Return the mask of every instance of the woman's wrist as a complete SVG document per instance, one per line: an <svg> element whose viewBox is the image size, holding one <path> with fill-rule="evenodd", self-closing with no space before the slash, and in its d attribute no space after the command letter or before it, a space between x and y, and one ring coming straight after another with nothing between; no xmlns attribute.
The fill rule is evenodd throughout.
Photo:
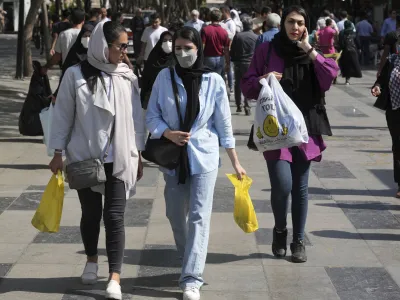
<svg viewBox="0 0 400 300"><path fill-rule="evenodd" d="M307 53L312 49L314 48L308 43L306 43L306 44L302 46L302 49Z"/></svg>

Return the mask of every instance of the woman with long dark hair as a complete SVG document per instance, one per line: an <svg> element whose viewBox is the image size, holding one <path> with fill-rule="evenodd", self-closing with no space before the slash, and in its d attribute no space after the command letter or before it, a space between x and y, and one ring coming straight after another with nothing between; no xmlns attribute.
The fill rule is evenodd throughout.
<svg viewBox="0 0 400 300"><path fill-rule="evenodd" d="M342 52L339 60L339 64L341 71L342 77L346 78L346 84L349 85L351 77L357 78L361 78L362 76L360 65L359 63L358 50L360 47L356 34L354 31L354 26L352 22L347 19L344 23L344 30L341 31L339 35L339 47Z"/></svg>
<svg viewBox="0 0 400 300"><path fill-rule="evenodd" d="M172 54L172 32L166 31L161 34L160 39L155 46L151 52L144 66L142 77L141 96L142 105L144 109L146 109L153 85L159 73L163 68L173 66L175 65L175 61Z"/></svg>
<svg viewBox="0 0 400 300"><path fill-rule="evenodd" d="M267 162L271 185L271 203L275 220L273 235L272 251L275 256L280 257L286 256L287 244L287 218L289 195L292 194L292 208L293 240L290 246L292 253L292 262L305 262L307 258L304 243L304 235L308 206L308 183L311 161L320 161L326 147L321 135L332 135L330 126L325 108L325 93L330 87L337 74L338 68L334 60L326 58L309 44L308 30L310 26L308 14L302 7L293 6L285 10L281 22L281 31L275 35L273 41L264 43L257 48L247 74L243 77L241 85L244 96L253 99L257 99L261 88L259 80L272 74L279 80L284 91L294 102L303 113L310 138L309 143L287 149L282 149L264 152L264 157Z"/></svg>
<svg viewBox="0 0 400 300"><path fill-rule="evenodd" d="M206 260L214 190L218 172L219 162L219 141L226 150L229 156L233 167L240 180L246 171L241 167L236 153L231 121L231 113L224 80L219 74L213 72L204 66L204 57L201 36L196 29L186 26L175 33L173 39L173 55L177 62L174 69L165 69L160 72L154 84L149 103L146 116L146 123L152 138L157 139L164 137L181 147L179 165L176 170L171 170L162 169L166 184L164 192L166 207L166 213L172 228L179 256L182 260L182 272L179 283L184 293L183 300L200 300L200 289L204 282L202 276ZM181 127L180 123L173 85L175 81L177 88L177 102L180 108L179 113L183 120Z"/></svg>
<svg viewBox="0 0 400 300"><path fill-rule="evenodd" d="M127 49L128 38L125 28L116 22L105 22L97 25L91 36L86 60L66 70L54 109L52 128L49 144L51 148L56 149L50 167L53 173L63 169L62 150L65 150L67 161L67 178L70 166L95 159L104 165L105 183L77 190L81 205L82 215L80 227L87 260L81 279L83 284L96 284L98 277L98 242L100 230L100 222L103 214L106 233L106 246L109 269L109 280L106 291L106 299L122 299L120 283L120 276L125 244L124 213L127 199L134 195L136 183L142 176L142 167L140 151L144 150L144 125L137 78L123 61ZM82 174L92 174L88 168L78 169L82 178L86 180ZM101 201L104 194L104 209Z"/></svg>

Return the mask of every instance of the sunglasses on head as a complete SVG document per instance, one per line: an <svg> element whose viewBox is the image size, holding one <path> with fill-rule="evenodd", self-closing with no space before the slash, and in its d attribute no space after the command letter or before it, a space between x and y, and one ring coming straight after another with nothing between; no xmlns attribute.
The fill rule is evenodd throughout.
<svg viewBox="0 0 400 300"><path fill-rule="evenodd" d="M118 50L123 51L127 49L128 48L128 44L126 43L122 43L118 45L112 44L108 44L111 45L115 46Z"/></svg>

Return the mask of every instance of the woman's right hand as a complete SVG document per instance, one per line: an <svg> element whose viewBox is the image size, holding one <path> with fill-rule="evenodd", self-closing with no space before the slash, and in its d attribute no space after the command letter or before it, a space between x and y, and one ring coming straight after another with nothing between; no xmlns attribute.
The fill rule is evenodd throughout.
<svg viewBox="0 0 400 300"><path fill-rule="evenodd" d="M278 81L280 81L282 78L282 74L274 71L272 72L271 72L259 77L259 80L263 79L261 78L266 78L271 74L275 76Z"/></svg>
<svg viewBox="0 0 400 300"><path fill-rule="evenodd" d="M172 131L169 129L167 129L164 133L163 135L168 139L175 143L175 144L179 146L183 146L187 143L189 142L190 137L190 133L179 131Z"/></svg>
<svg viewBox="0 0 400 300"><path fill-rule="evenodd" d="M381 94L381 90L379 86L374 86L371 90L371 94L375 97L377 97Z"/></svg>
<svg viewBox="0 0 400 300"><path fill-rule="evenodd" d="M62 155L60 154L54 154L53 158L49 165L51 170L53 174L57 175L58 171L63 171L63 164Z"/></svg>

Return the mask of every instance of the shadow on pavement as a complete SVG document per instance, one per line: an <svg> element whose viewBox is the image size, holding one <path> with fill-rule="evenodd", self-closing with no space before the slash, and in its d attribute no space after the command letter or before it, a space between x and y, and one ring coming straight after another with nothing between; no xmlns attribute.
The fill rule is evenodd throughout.
<svg viewBox="0 0 400 300"><path fill-rule="evenodd" d="M146 297L151 298L161 298L176 299L180 299L182 298L182 294L181 292L169 291L153 289L143 288L136 288L134 287L133 295Z"/></svg>
<svg viewBox="0 0 400 300"><path fill-rule="evenodd" d="M335 230L321 230L319 231L315 231L309 232L312 234L319 237L339 239L347 239L360 240L364 239L365 240L378 241L382 240L383 241L400 241L400 234L377 233L355 233L343 231Z"/></svg>
<svg viewBox="0 0 400 300"><path fill-rule="evenodd" d="M373 127L355 126L342 126L334 125L330 127L334 130L342 130L340 129L347 130L377 130L386 131L389 129L386 127Z"/></svg>
<svg viewBox="0 0 400 300"><path fill-rule="evenodd" d="M41 137L40 139L34 138L7 138L5 139L0 137L0 143L30 143L39 144L43 144L43 140Z"/></svg>
<svg viewBox="0 0 400 300"><path fill-rule="evenodd" d="M354 203L340 203L340 201L336 203L318 203L314 205L325 207L331 207L344 209L349 210L375 210L379 211L396 210L400 210L400 205L394 205L387 203L375 202L364 203L366 202Z"/></svg>
<svg viewBox="0 0 400 300"><path fill-rule="evenodd" d="M316 187L309 187L309 195L313 194L316 198L319 195L324 196L328 195L335 196L333 195L350 196L365 196L386 197L393 197L395 194L397 190L393 187L392 189L378 190L360 189L328 189ZM272 190L270 189L262 189L262 191L269 192Z"/></svg>
<svg viewBox="0 0 400 300"><path fill-rule="evenodd" d="M25 170L40 170L49 169L49 167L48 165L38 164L0 164L0 169L6 169Z"/></svg>
<svg viewBox="0 0 400 300"><path fill-rule="evenodd" d="M390 154L393 152L390 150L356 150L356 152L371 153L383 153L381 154L385 153Z"/></svg>

